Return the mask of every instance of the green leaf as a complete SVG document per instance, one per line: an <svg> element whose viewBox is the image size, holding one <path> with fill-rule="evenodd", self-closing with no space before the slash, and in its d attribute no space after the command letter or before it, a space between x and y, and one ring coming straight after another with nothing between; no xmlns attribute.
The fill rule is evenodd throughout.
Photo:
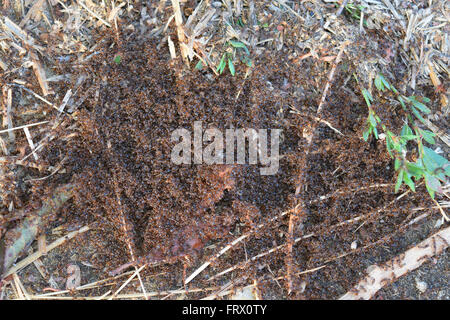
<svg viewBox="0 0 450 320"><path fill-rule="evenodd" d="M371 102L373 102L373 98L369 91L367 89L363 88L362 91L362 93L367 105L370 107L371 106Z"/></svg>
<svg viewBox="0 0 450 320"><path fill-rule="evenodd" d="M433 170L435 170L437 168L442 167L448 163L448 160L438 154L433 150L429 148L424 146L423 148L424 152L424 161L426 161L426 163L433 163L435 167Z"/></svg>
<svg viewBox="0 0 450 320"><path fill-rule="evenodd" d="M246 56L245 56L241 58L241 61L247 65L248 67L252 67L252 60Z"/></svg>
<svg viewBox="0 0 450 320"><path fill-rule="evenodd" d="M414 135L403 135L400 137L406 140L406 141L413 140L418 138L418 136Z"/></svg>
<svg viewBox="0 0 450 320"><path fill-rule="evenodd" d="M230 72L232 75L233 77L235 74L235 69L233 63L231 59L228 59L228 65Z"/></svg>
<svg viewBox="0 0 450 320"><path fill-rule="evenodd" d="M398 98L398 99L403 109L406 111L406 106L404 100L400 95Z"/></svg>
<svg viewBox="0 0 450 320"><path fill-rule="evenodd" d="M425 140L426 141L431 144L435 144L435 141L434 136L436 136L436 134L430 131L426 130L419 129L419 132Z"/></svg>
<svg viewBox="0 0 450 320"><path fill-rule="evenodd" d="M386 145L388 152L392 159L393 156L392 151L394 148L394 144L392 139L388 134L386 137Z"/></svg>
<svg viewBox="0 0 450 320"><path fill-rule="evenodd" d="M397 158L395 158L394 165L394 170L396 171L400 168L401 164L401 160Z"/></svg>
<svg viewBox="0 0 450 320"><path fill-rule="evenodd" d="M379 74L378 74L375 79L375 85L377 89L381 91L385 91L385 88L383 83L381 79L381 75Z"/></svg>
<svg viewBox="0 0 450 320"><path fill-rule="evenodd" d="M405 170L403 174L403 179L406 185L407 184L414 193L415 191L415 187L414 183L410 177L410 176Z"/></svg>
<svg viewBox="0 0 450 320"><path fill-rule="evenodd" d="M399 93L397 89L392 85L390 85L391 90L396 94L398 95Z"/></svg>
<svg viewBox="0 0 450 320"><path fill-rule="evenodd" d="M402 136L408 135L412 135L413 133L411 129L408 125L409 124L405 124L402 128L401 133Z"/></svg>
<svg viewBox="0 0 450 320"><path fill-rule="evenodd" d="M426 103L430 103L431 101L429 98L425 97L420 97L423 102Z"/></svg>
<svg viewBox="0 0 450 320"><path fill-rule="evenodd" d="M376 127L373 127L373 132L376 139L378 139L378 132Z"/></svg>
<svg viewBox="0 0 450 320"><path fill-rule="evenodd" d="M385 88L390 89L391 87L389 83L380 72L376 77L375 80L375 86L376 86L378 90L385 91Z"/></svg>
<svg viewBox="0 0 450 320"><path fill-rule="evenodd" d="M382 74L379 74L381 80L385 87L389 89L394 89L396 92L395 88L392 87L389 83L384 77Z"/></svg>
<svg viewBox="0 0 450 320"><path fill-rule="evenodd" d="M120 55L116 55L114 59L114 61L116 64L120 64L121 60L121 56Z"/></svg>
<svg viewBox="0 0 450 320"><path fill-rule="evenodd" d="M369 121L372 127L376 127L377 126L377 122L372 112L369 112Z"/></svg>
<svg viewBox="0 0 450 320"><path fill-rule="evenodd" d="M428 188L436 192L441 193L443 192L442 189L440 181L435 177L429 174L430 173L425 173L424 175L426 184Z"/></svg>
<svg viewBox="0 0 450 320"><path fill-rule="evenodd" d="M409 161L406 165L409 174L410 174L415 177L415 178L420 179L424 173L424 168L412 163L409 163Z"/></svg>
<svg viewBox="0 0 450 320"><path fill-rule="evenodd" d="M435 191L431 189L428 185L429 184L425 184L426 188L432 199L434 199L435 193Z"/></svg>
<svg viewBox="0 0 450 320"><path fill-rule="evenodd" d="M217 70L216 71L220 73L218 74L222 74L223 71L226 65L225 56L227 55L223 54L218 66Z"/></svg>
<svg viewBox="0 0 450 320"><path fill-rule="evenodd" d="M195 67L195 69L200 70L202 70L203 66L203 64L201 60L199 60Z"/></svg>
<svg viewBox="0 0 450 320"><path fill-rule="evenodd" d="M399 172L398 176L397 177L397 181L395 187L395 191L393 192L397 193L402 183L403 179L404 170L402 168Z"/></svg>
<svg viewBox="0 0 450 320"><path fill-rule="evenodd" d="M245 44L239 41L231 40L229 40L230 45L231 45L235 48L241 48L245 50L245 51L248 55L250 54L248 49Z"/></svg>
<svg viewBox="0 0 450 320"><path fill-rule="evenodd" d="M414 106L411 106L411 109L415 116L424 124L426 124L426 121L424 119L417 110Z"/></svg>
<svg viewBox="0 0 450 320"><path fill-rule="evenodd" d="M415 107L421 111L422 112L428 114L432 111L422 103L418 101L417 101L415 96L410 96L408 99L413 105Z"/></svg>
<svg viewBox="0 0 450 320"><path fill-rule="evenodd" d="M363 132L363 139L367 142L371 132L372 131L372 127L369 127L368 129Z"/></svg>
<svg viewBox="0 0 450 320"><path fill-rule="evenodd" d="M233 47L238 48L246 48L245 44L239 41L233 40L229 40L229 42Z"/></svg>

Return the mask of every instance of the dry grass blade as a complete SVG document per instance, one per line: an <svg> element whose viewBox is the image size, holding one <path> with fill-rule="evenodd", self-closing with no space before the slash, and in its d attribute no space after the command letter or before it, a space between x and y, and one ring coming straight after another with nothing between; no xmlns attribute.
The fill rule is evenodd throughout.
<svg viewBox="0 0 450 320"><path fill-rule="evenodd" d="M319 115L322 113L322 109L324 104L330 87L332 82L333 81L337 66L340 62L342 59L342 57L345 47L349 45L351 41L345 41L341 46L338 54L333 64L333 66L329 74L328 80L325 87L323 91L322 97L320 101L319 105L317 109L317 115L321 116Z"/></svg>
<svg viewBox="0 0 450 320"><path fill-rule="evenodd" d="M43 124L50 122L48 121L43 121L39 122L26 125L24 125L8 129L0 130L0 135L1 133L10 132L16 130L24 129L27 128L40 125Z"/></svg>
<svg viewBox="0 0 450 320"><path fill-rule="evenodd" d="M208 267L212 262L221 256L229 250L234 246L250 236L248 233L241 236L233 241L232 242L217 253L213 258L206 262L202 265L196 270L186 279L185 284L187 284L192 281L195 277Z"/></svg>
<svg viewBox="0 0 450 320"><path fill-rule="evenodd" d="M80 234L81 234L90 230L89 226L85 226L62 237L56 240L47 246L47 252L48 252L54 249ZM5 273L5 277L22 269L35 261L35 260L40 258L44 254L38 251L30 255L26 258L17 263L12 267Z"/></svg>
<svg viewBox="0 0 450 320"><path fill-rule="evenodd" d="M111 27L111 25L101 17L101 16L94 12L90 9L84 4L83 0L77 0L77 3L82 7L91 15L96 18L100 21L105 25L108 27Z"/></svg>
<svg viewBox="0 0 450 320"><path fill-rule="evenodd" d="M112 296L107 299L111 300L117 296L135 277L139 275L139 272L145 268L147 266L145 265L144 265L139 268L140 269L136 268L134 273L126 280ZM148 298L147 294L144 290L144 293L143 293L146 298Z"/></svg>

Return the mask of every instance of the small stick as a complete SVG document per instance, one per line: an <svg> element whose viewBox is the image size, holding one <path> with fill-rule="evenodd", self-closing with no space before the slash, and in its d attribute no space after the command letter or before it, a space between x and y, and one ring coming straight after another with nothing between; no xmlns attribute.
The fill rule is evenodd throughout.
<svg viewBox="0 0 450 320"><path fill-rule="evenodd" d="M286 262L287 260L287 273L288 291L291 292L292 290L292 275L290 263L293 261L292 253L293 241L294 237L293 235L294 225L297 219L299 218L298 214L298 210L293 210L289 220L288 244ZM323 106L327 96L327 94L333 80L336 69L338 64L342 59L342 55L346 46L351 42L346 40L341 46L339 52L337 56L334 64L329 74L328 79L321 98L317 111L317 116L320 118L322 111ZM300 192L300 187L304 182L304 172L302 172L299 177L299 186L296 191L297 196ZM305 153L305 157L307 157L310 151L313 139L312 136L306 148ZM303 200L299 197L299 204L295 207L303 209ZM313 135L317 127L317 123L313 127ZM304 210L300 210L302 212Z"/></svg>
<svg viewBox="0 0 450 320"><path fill-rule="evenodd" d="M6 116L6 117L3 118L3 125L8 127L8 129L9 129L13 128L12 115L12 89L5 86L3 89L3 95L7 97L5 97L6 104L4 112ZM14 142L15 140L15 135L13 131L12 130L8 132L10 142Z"/></svg>
<svg viewBox="0 0 450 320"><path fill-rule="evenodd" d="M337 133L342 136L344 136L344 134L337 129L332 126L329 122L318 117L304 113L302 113L294 107L292 106L289 107L294 110L291 111L291 112L299 115L309 117L328 126L331 129Z"/></svg>
<svg viewBox="0 0 450 320"><path fill-rule="evenodd" d="M322 111L322 108L327 96L328 92L329 89L333 80L337 66L341 60L343 52L346 46L350 44L350 41L345 41L341 46L340 50L337 56L329 75L327 83L323 92L322 97L317 110L317 114L320 115Z"/></svg>
<svg viewBox="0 0 450 320"><path fill-rule="evenodd" d="M119 217L120 223L124 233L124 241L127 246L128 250L130 254L131 262L136 264L136 257L134 244L133 227L131 223L123 209L123 204L122 206L120 191L118 182L116 176L112 170L110 170L113 177L114 190L117 202L117 205L119 213ZM111 149L111 143L109 139L107 142L107 151L111 159L112 158Z"/></svg>
<svg viewBox="0 0 450 320"><path fill-rule="evenodd" d="M268 224L273 222L287 215L300 206L299 203L295 208L283 212L273 217L267 221L258 225L254 229L239 237L233 241L225 247L218 253L209 260L202 265L186 279L185 284L189 283L191 281L199 274L204 270L214 261L228 251L232 247L248 237ZM308 203L313 203L327 199L337 194L345 194L348 192L354 192L361 191L373 188L379 188L392 186L394 184L377 184L361 188L357 188L346 191L342 191L338 190L330 194L322 196L314 200L312 200ZM363 218L380 212L397 200L397 198L382 208L368 214L340 223L335 226L340 226L352 222L357 221ZM298 238L294 240L296 243L303 238ZM285 246L285 244L278 247L277 246L277 250ZM131 266L133 264L129 264L127 267Z"/></svg>
<svg viewBox="0 0 450 320"><path fill-rule="evenodd" d="M362 280L351 290L339 298L341 300L354 300L363 299L367 300L372 298L382 287L394 281L405 274L418 268L426 261L432 257L440 254L449 246L450 240L450 227L447 227L400 255L380 266L374 266L368 273L367 277Z"/></svg>
<svg viewBox="0 0 450 320"><path fill-rule="evenodd" d="M0 130L0 134L3 133L26 128L43 124L50 122L48 121L41 121L43 122L34 123L17 127L12 128L3 130Z"/></svg>
<svg viewBox="0 0 450 320"><path fill-rule="evenodd" d="M136 268L135 271L122 285L109 299L110 300L111 300L119 293L124 289L129 282L133 280L133 278L140 274L138 273L147 265L144 265L139 268L140 269ZM146 298L147 296L147 295L145 291L144 292Z"/></svg>
<svg viewBox="0 0 450 320"><path fill-rule="evenodd" d="M108 22L103 19L97 14L88 8L81 0L77 0L77 3L81 6L90 14L96 18L108 27L112 27L111 26Z"/></svg>
<svg viewBox="0 0 450 320"><path fill-rule="evenodd" d="M38 259L43 256L42 252L37 251L13 266L5 273L4 278L24 268ZM64 236L56 240L46 247L47 253L52 250L78 235L90 230L90 226L85 226Z"/></svg>
<svg viewBox="0 0 450 320"><path fill-rule="evenodd" d="M185 37L183 27L182 25L183 21L180 7L179 0L171 0L174 13L175 17L175 21L177 29L177 34L179 42L180 47L181 55L186 64L189 65L189 62L187 58L188 54L185 45Z"/></svg>
<svg viewBox="0 0 450 320"><path fill-rule="evenodd" d="M336 15L337 18L340 14L341 14L348 2L348 0L344 0L338 10L335 15Z"/></svg>
<svg viewBox="0 0 450 320"><path fill-rule="evenodd" d="M32 140L31 134L30 133L28 127L26 127L23 129L26 136L26 138L30 147L32 153L34 158L37 162L38 159L38 156L35 151L35 146Z"/></svg>

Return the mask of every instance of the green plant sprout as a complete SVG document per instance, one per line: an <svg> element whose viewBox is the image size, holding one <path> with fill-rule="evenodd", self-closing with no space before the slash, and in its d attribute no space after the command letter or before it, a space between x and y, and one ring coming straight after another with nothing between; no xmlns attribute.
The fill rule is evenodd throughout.
<svg viewBox="0 0 450 320"><path fill-rule="evenodd" d="M357 20L360 20L361 16L361 12L364 10L365 6L361 5L356 5L352 3L348 3L345 7L345 9L351 17Z"/></svg>
<svg viewBox="0 0 450 320"><path fill-rule="evenodd" d="M357 5L351 2L349 3L347 3L344 8L348 15L352 18L359 21L361 18L361 13L366 7L362 5ZM336 8L337 6L338 8L341 4L337 1L335 3ZM365 19L363 21L364 26L365 25L367 25L367 23Z"/></svg>
<svg viewBox="0 0 450 320"><path fill-rule="evenodd" d="M239 41L233 40L229 40L227 43L228 47L226 51L222 56L216 71L220 74L223 73L227 65L230 72L234 77L235 73L235 69L233 61L236 54L239 50L240 56L240 60L244 63L249 67L252 67L252 62L250 58L249 59L250 54L248 49L245 44ZM244 54L241 54L243 50Z"/></svg>
<svg viewBox="0 0 450 320"><path fill-rule="evenodd" d="M120 55L116 55L114 59L114 61L116 64L120 64L121 60L121 56Z"/></svg>
<svg viewBox="0 0 450 320"><path fill-rule="evenodd" d="M399 93L397 89L386 80L383 75L379 73L376 77L374 82L377 89L382 92L393 92L408 117L398 136L383 125L381 119L376 115L372 107L374 100L372 96L368 90L362 87L361 91L369 110L367 121L367 127L363 133L363 139L367 141L372 133L377 140L379 136L377 127L380 123L385 135L386 146L388 153L394 160L394 168L397 173L395 192L399 192L398 191L403 182L415 193L415 183L423 178L428 192L434 200L435 192L442 193L442 184L450 174L450 166L449 161L430 148L424 145L424 141L430 144L435 144L435 133L418 127L413 115L421 122L427 124L422 114L428 114L432 111L423 103L429 103L430 99L423 97L411 96L407 97ZM418 158L415 162L408 161L406 156L408 152L407 147L408 141L416 141Z"/></svg>

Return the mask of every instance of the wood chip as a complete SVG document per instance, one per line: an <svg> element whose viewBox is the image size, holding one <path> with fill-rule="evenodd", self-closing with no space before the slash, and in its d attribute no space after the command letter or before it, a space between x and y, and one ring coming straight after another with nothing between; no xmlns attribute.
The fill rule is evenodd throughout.
<svg viewBox="0 0 450 320"><path fill-rule="evenodd" d="M176 52L174 44L170 37L169 35L168 40L169 51L172 59L175 59L176 57Z"/></svg>
<svg viewBox="0 0 450 320"><path fill-rule="evenodd" d="M31 135L29 131L28 127L23 128L24 131L28 142L32 152L33 156L35 160L38 160L38 157L36 153L35 152L35 147L31 137Z"/></svg>
<svg viewBox="0 0 450 320"><path fill-rule="evenodd" d="M81 271L79 267L75 264L69 264L67 268L67 274L69 275L66 282L66 288L67 290L71 290L76 288L80 286L81 280Z"/></svg>
<svg viewBox="0 0 450 320"><path fill-rule="evenodd" d="M42 12L41 8L45 2L45 0L37 0L27 13L25 17L22 20L19 25L22 29L23 28L30 18L36 21L40 20L41 14L42 16Z"/></svg>
<svg viewBox="0 0 450 320"><path fill-rule="evenodd" d="M186 64L188 65L189 63L187 58L188 54L187 49L184 44L185 44L185 36L183 26L182 27L183 22L179 1L180 0L171 0L175 18L175 21L177 29L177 34L180 46L181 55Z"/></svg>
<svg viewBox="0 0 450 320"><path fill-rule="evenodd" d="M49 88L45 72L39 59L36 53L32 51L30 51L30 56L32 60L33 64L33 69L35 74L37 78L43 93L43 96L47 96L49 94L54 92L49 89Z"/></svg>

